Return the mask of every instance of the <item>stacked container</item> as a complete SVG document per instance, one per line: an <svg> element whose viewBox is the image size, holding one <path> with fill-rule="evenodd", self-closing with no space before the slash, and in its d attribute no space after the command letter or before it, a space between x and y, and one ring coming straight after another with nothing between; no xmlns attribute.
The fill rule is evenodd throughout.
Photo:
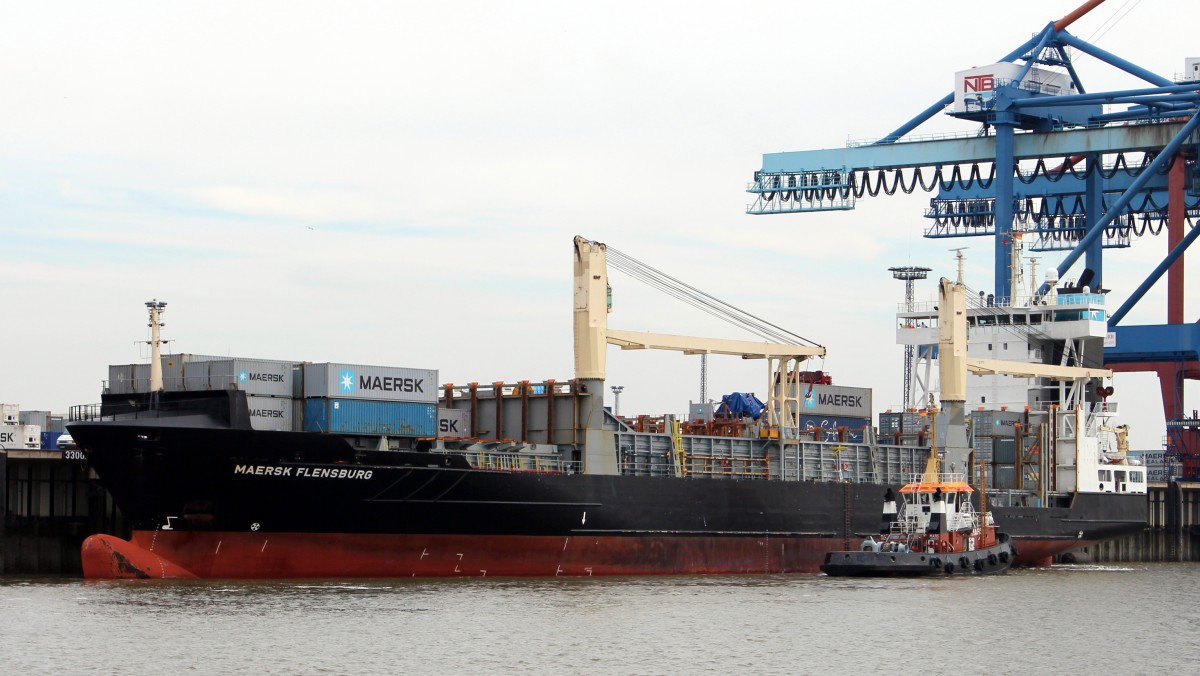
<svg viewBox="0 0 1200 676"><path fill-rule="evenodd" d="M438 408L438 424L437 437L442 438L462 438L471 436L470 421L470 410L464 409Z"/></svg>
<svg viewBox="0 0 1200 676"><path fill-rule="evenodd" d="M1022 423L1024 416L1022 412L1007 411L977 410L971 412L971 423L973 431L976 461L989 464L991 477L990 484L999 489L1010 489L1016 487L1016 479L1020 466L1016 445L1016 425Z"/></svg>
<svg viewBox="0 0 1200 676"><path fill-rule="evenodd" d="M303 431L361 435L382 435L408 437L434 437L438 435L437 370L330 363L304 363L299 366L299 382L294 384L304 400Z"/></svg>
<svg viewBox="0 0 1200 676"><path fill-rule="evenodd" d="M190 370L189 366L194 363L205 363L212 360L229 359L226 357L181 353L162 355L161 360L164 391L172 392L210 389L200 376L199 372ZM113 394L145 393L150 391L150 363L112 365L108 366L108 393Z"/></svg>
<svg viewBox="0 0 1200 676"><path fill-rule="evenodd" d="M0 450L29 450L42 448L42 425L0 425Z"/></svg>
<svg viewBox="0 0 1200 676"><path fill-rule="evenodd" d="M252 427L260 430L297 431L295 407L293 397L293 361L235 358L221 358L202 362L190 362L185 367L189 382L203 383L203 390L236 389L246 393Z"/></svg>
<svg viewBox="0 0 1200 676"><path fill-rule="evenodd" d="M162 356L164 392L204 391L234 389L246 392L252 428L259 430L288 431L299 430L342 434L435 437L439 434L437 370L330 363L298 363L294 361L221 357L208 355L175 354ZM144 393L150 391L150 364L129 364L109 366L108 394ZM465 426L456 414L447 418L448 436L454 436L453 428Z"/></svg>
<svg viewBox="0 0 1200 676"><path fill-rule="evenodd" d="M245 391L247 398L252 428L260 430L293 431L298 429L297 403L293 399L293 373L294 361L255 359L181 353L162 356L163 388L166 392L204 391L231 389ZM150 390L150 365L146 364L110 365L108 391L112 394L144 393Z"/></svg>

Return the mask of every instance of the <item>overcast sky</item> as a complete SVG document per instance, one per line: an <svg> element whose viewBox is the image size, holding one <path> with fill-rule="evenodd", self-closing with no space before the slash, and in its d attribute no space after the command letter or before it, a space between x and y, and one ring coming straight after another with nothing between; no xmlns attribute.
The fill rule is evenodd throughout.
<svg viewBox="0 0 1200 676"><path fill-rule="evenodd" d="M982 289L991 284L992 240L923 239L928 194L861 200L854 212L749 217L745 189L764 152L824 148L884 135L951 90L954 71L992 62L1082 1L960 2L797 2L8 2L0 13L0 226L5 327L0 336L0 401L59 412L98 400L108 364L145 361L146 300L167 300L166 331L176 352L436 368L443 384L573 378L571 326L571 242L576 233L600 241L829 348L823 364L838 384L874 388L875 409L900 404L902 349L894 343L894 313L904 291L886 268L915 263L952 276L952 246L970 245L968 282ZM1070 31L1156 73L1172 78L1200 48L1194 38L1200 7L1191 2L1109 0ZM609 384L623 384L622 414L682 412L701 390L698 357L609 350ZM613 328L732 338L749 337L614 272ZM1159 447L1163 434L1155 377L1120 374L1115 384L1138 448ZM1115 308L1161 259L1166 238L1148 238L1105 257ZM766 389L763 363L710 357L709 396ZM1137 86L1137 82L1088 57L1077 64L1090 91ZM1124 323L1155 323L1165 319L1165 290L1157 287ZM921 131L972 131L975 126L940 116ZM1186 317L1200 318L1200 298L1193 292ZM1194 253L1187 266L1193 290L1200 274ZM932 297L933 281L918 287L918 298ZM1043 270L1063 254L1041 254Z"/></svg>

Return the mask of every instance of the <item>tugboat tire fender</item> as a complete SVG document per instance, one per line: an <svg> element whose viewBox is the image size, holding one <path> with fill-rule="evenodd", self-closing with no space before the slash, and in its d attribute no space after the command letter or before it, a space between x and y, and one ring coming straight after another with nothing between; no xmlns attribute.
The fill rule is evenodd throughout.
<svg viewBox="0 0 1200 676"><path fill-rule="evenodd" d="M936 557L932 557L930 561L932 568L940 568L942 564L940 558Z"/></svg>
<svg viewBox="0 0 1200 676"><path fill-rule="evenodd" d="M944 570L947 575L952 574L954 570L954 564L951 562L947 562L945 565Z"/></svg>
<svg viewBox="0 0 1200 676"><path fill-rule="evenodd" d="M959 558L959 562L960 566L964 569L970 568L970 563L969 559L965 556Z"/></svg>
<svg viewBox="0 0 1200 676"><path fill-rule="evenodd" d="M995 553L990 553L987 558L988 564L994 566L997 562L997 557Z"/></svg>
<svg viewBox="0 0 1200 676"><path fill-rule="evenodd" d="M999 560L1002 562L1007 563L1009 559L1009 555L1007 551L1002 551L999 555Z"/></svg>

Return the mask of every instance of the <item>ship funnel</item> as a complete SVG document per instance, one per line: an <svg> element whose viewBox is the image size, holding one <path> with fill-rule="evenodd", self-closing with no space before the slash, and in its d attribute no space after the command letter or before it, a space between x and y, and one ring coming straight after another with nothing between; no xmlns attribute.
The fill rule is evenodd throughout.
<svg viewBox="0 0 1200 676"><path fill-rule="evenodd" d="M940 487L934 491L930 515L930 519L926 528L927 533L935 533L942 534L946 532L946 501L945 496Z"/></svg>
<svg viewBox="0 0 1200 676"><path fill-rule="evenodd" d="M882 513L881 534L889 534L892 525L897 519L897 503L896 498L890 486L885 495Z"/></svg>

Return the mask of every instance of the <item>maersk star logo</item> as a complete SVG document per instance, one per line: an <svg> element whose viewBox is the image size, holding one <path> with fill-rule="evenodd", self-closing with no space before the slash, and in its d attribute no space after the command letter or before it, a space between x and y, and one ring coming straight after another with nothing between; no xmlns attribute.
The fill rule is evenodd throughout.
<svg viewBox="0 0 1200 676"><path fill-rule="evenodd" d="M815 408L816 404L816 399L811 392L806 395L804 401L804 408Z"/></svg>
<svg viewBox="0 0 1200 676"><path fill-rule="evenodd" d="M239 383L246 383L249 379L249 372L246 370L240 370L238 373L238 379Z"/></svg>
<svg viewBox="0 0 1200 676"><path fill-rule="evenodd" d="M339 391L345 393L353 393L355 390L355 373L351 370L341 370L339 374Z"/></svg>

